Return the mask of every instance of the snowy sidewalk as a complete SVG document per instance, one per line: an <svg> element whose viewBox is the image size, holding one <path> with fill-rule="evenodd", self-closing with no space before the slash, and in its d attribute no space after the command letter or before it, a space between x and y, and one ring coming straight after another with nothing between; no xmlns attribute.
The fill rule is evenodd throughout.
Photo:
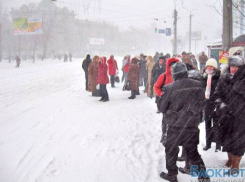
<svg viewBox="0 0 245 182"><path fill-rule="evenodd" d="M118 84L112 89L108 83L107 87L110 101L105 103L99 102L99 98L93 97L85 89L84 73L81 66L83 59L74 59L74 61L65 63L57 60L38 61L34 64L24 60L18 70L13 63L9 64L7 61L0 63L0 111L0 160L0 182L31 182L35 181L54 182L157 182L165 181L158 176L162 170L166 171L164 147L159 143L161 133L161 114L156 114L156 107L153 99L148 98L142 91L144 87L140 87L141 95L134 100L129 100L130 92L122 90L123 83ZM199 148L206 165L211 166L224 165L227 154L219 152L214 154L214 147L205 153L201 150L204 146L204 131L201 131L201 141ZM178 174L179 181L187 182L194 179L187 175ZM185 166L183 162L177 166ZM203 123L200 129L204 129ZM118 60L119 66L122 61Z"/></svg>

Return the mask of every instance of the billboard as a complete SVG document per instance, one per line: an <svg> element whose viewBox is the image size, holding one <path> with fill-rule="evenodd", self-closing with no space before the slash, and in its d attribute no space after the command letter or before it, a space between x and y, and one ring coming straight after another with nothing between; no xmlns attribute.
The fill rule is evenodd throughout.
<svg viewBox="0 0 245 182"><path fill-rule="evenodd" d="M201 31L193 31L191 35L191 39L194 40L201 40ZM187 32L186 35L187 38L189 38L189 32Z"/></svg>
<svg viewBox="0 0 245 182"><path fill-rule="evenodd" d="M37 34L41 34L43 33L42 26L42 18L17 18L13 19L13 27L14 35L28 35Z"/></svg>
<svg viewBox="0 0 245 182"><path fill-rule="evenodd" d="M219 51L219 63L228 63L229 55L229 53L224 51Z"/></svg>
<svg viewBox="0 0 245 182"><path fill-rule="evenodd" d="M90 45L104 45L105 43L105 42L104 38L90 38Z"/></svg>

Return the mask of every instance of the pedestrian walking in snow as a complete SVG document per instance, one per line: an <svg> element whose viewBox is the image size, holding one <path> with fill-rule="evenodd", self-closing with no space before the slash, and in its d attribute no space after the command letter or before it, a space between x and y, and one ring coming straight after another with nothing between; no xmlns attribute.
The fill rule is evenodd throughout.
<svg viewBox="0 0 245 182"><path fill-rule="evenodd" d="M16 58L16 66L14 67L19 68L20 66L21 58L20 60L19 56L16 56L15 60Z"/></svg>
<svg viewBox="0 0 245 182"><path fill-rule="evenodd" d="M211 58L206 62L206 66L203 70L202 77L202 82L205 89L205 103L204 116L205 120L206 140L206 146L202 149L206 151L211 148L211 143L215 141L216 141L216 152L221 149L220 148L220 142L218 142L218 123L216 122L214 117L215 103L213 100L210 100L210 97L212 97L219 80L220 76L220 71L218 68L217 62L215 59Z"/></svg>
<svg viewBox="0 0 245 182"><path fill-rule="evenodd" d="M97 83L100 84L101 92L102 96L103 97L99 100L103 102L108 102L109 100L109 96L107 91L106 84L110 83L109 82L109 79L107 74L108 70L108 68L106 63L106 59L105 57L101 58L100 56L99 61L98 76Z"/></svg>
<svg viewBox="0 0 245 182"><path fill-rule="evenodd" d="M231 168L231 173L235 174L238 173L240 162L245 151L245 122L244 118L245 112L244 107L245 109L245 67L243 59L238 56L231 56L228 61L228 66L224 70L224 71L221 75L218 85L212 98L210 99L215 100L217 107L217 112L219 116L221 143L223 147L223 152L227 152L228 156L228 160L225 165Z"/></svg>
<svg viewBox="0 0 245 182"><path fill-rule="evenodd" d="M64 62L67 62L68 60L68 55L66 53L64 56Z"/></svg>
<svg viewBox="0 0 245 182"><path fill-rule="evenodd" d="M115 86L115 79L116 71L118 71L117 61L114 59L114 55L111 55L109 60L107 62L109 70L110 79L111 87L114 88Z"/></svg>
<svg viewBox="0 0 245 182"><path fill-rule="evenodd" d="M72 62L72 55L73 54L69 53L69 61Z"/></svg>
<svg viewBox="0 0 245 182"><path fill-rule="evenodd" d="M127 81L129 82L131 89L131 96L127 99L135 99L136 97L136 95L139 89L138 80L139 82L139 65L136 63L138 63L138 59L136 58L132 58L129 68L129 72L127 77Z"/></svg>
<svg viewBox="0 0 245 182"><path fill-rule="evenodd" d="M85 83L86 89L88 92L88 84L89 80L88 75L88 69L89 65L92 60L90 59L90 55L89 54L85 57L87 58L83 61L82 66L83 69L85 73L85 78L86 82Z"/></svg>
<svg viewBox="0 0 245 182"><path fill-rule="evenodd" d="M204 90L202 86L201 82L188 78L187 68L185 64L181 62L176 62L172 67L172 76L174 80L171 84L164 86L161 105L161 110L165 117L166 121L168 125L166 145L165 144L166 162L166 167L169 173L161 172L160 177L168 181L177 182L178 168L176 164L177 158L178 158L179 146L183 146L185 148L187 157L190 161L192 165L197 165L199 173L201 170L206 174L206 169L203 161L197 150L197 146L199 143L199 131L198 126L202 119L202 113L204 102ZM200 180L211 181L208 177L200 175L198 178Z"/></svg>

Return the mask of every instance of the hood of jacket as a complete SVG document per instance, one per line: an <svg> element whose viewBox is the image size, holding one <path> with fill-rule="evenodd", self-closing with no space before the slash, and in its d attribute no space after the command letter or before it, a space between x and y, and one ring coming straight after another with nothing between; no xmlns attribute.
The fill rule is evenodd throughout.
<svg viewBox="0 0 245 182"><path fill-rule="evenodd" d="M170 66L171 63L175 62L179 62L179 59L175 58L171 58L167 60L166 67L166 73L171 73Z"/></svg>

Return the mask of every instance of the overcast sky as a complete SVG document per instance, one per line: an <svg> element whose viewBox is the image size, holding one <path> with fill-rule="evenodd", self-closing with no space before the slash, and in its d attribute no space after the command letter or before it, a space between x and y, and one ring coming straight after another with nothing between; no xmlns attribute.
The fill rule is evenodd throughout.
<svg viewBox="0 0 245 182"><path fill-rule="evenodd" d="M162 28L173 28L173 12L175 7L174 2L176 2L176 8L178 12L178 35L185 36L189 30L190 20L189 18L191 10L193 15L192 22L192 31L202 31L202 38L206 38L210 43L214 39L221 38L222 30L222 20L221 16L217 11L221 12L221 1L214 0L57 0L56 4L60 7L66 6L77 14L77 18L92 20L107 21L115 25L118 25L122 30L132 26L146 29L151 27L153 32L153 27ZM39 4L40 0L2 0L4 6L9 8L12 7L18 8L23 4L28 4L34 2ZM87 2L91 2L89 9L85 11ZM102 8L98 8L100 4ZM158 18L158 21L154 20ZM213 7L215 6L217 10Z"/></svg>

